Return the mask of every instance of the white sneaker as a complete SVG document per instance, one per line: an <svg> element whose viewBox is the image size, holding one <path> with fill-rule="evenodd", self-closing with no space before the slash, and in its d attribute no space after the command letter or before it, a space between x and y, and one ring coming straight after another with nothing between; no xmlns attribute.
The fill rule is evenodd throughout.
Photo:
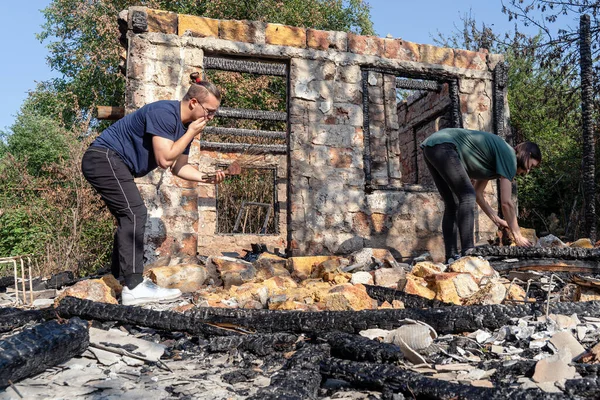
<svg viewBox="0 0 600 400"><path fill-rule="evenodd" d="M135 288L130 290L127 286L124 285L121 296L122 305L136 305L160 301L163 300L171 300L181 296L182 292L178 289L171 289L159 287L149 279L145 278L142 283L138 284Z"/></svg>

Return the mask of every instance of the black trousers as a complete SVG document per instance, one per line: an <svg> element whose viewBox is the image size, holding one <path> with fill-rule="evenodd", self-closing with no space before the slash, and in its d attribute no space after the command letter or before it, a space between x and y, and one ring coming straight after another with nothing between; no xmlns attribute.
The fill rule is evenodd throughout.
<svg viewBox="0 0 600 400"><path fill-rule="evenodd" d="M457 229L460 236L461 252L464 256L466 251L474 246L474 210L476 202L475 190L465 169L461 162L457 151L454 145L450 143L443 143L431 147L425 146L423 149L424 159L445 205L442 223L442 230L445 247L446 259L453 257L458 254L457 245Z"/></svg>
<svg viewBox="0 0 600 400"><path fill-rule="evenodd" d="M120 157L113 151L104 147L90 146L82 158L82 172L86 179L98 192L110 211L117 221L117 228L114 236L111 266L111 271L115 277L123 276L125 280L125 285L132 289L142 281L144 244L144 234L147 217L147 210L130 170Z"/></svg>

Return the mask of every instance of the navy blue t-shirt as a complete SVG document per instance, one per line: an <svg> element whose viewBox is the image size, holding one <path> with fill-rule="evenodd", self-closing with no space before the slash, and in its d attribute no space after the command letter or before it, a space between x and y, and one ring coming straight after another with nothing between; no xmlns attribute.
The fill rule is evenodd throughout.
<svg viewBox="0 0 600 400"><path fill-rule="evenodd" d="M148 104L119 120L103 131L97 139L93 142L91 146L99 146L111 149L120 155L135 177L142 177L157 167L152 141L152 136L158 136L175 141L185 134L187 129L181 121L180 106L180 101L162 100ZM189 154L191 143L184 150L183 154Z"/></svg>

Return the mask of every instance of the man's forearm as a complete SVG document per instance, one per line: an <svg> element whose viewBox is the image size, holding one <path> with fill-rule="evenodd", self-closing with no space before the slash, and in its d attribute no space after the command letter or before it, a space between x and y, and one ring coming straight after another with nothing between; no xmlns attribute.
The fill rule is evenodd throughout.
<svg viewBox="0 0 600 400"><path fill-rule="evenodd" d="M185 164L180 168L175 171L172 168L172 172L177 176L181 178L189 181L202 182L205 180L203 174L197 169L189 164Z"/></svg>
<svg viewBox="0 0 600 400"><path fill-rule="evenodd" d="M170 149L167 150L164 154L165 159L170 162L174 162L183 152L194 138L195 136L195 132L187 129L186 133L173 143Z"/></svg>

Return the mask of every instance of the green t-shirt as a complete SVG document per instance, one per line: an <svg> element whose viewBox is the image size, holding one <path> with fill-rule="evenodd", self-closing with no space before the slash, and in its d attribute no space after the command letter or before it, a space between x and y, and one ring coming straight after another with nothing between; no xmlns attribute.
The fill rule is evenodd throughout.
<svg viewBox="0 0 600 400"><path fill-rule="evenodd" d="M497 135L490 133L459 128L446 128L435 133L430 136L421 143L421 148L426 146L431 147L443 143L451 143L455 145L461 161L470 178L477 179L495 179L501 176L512 181L516 174L517 167L517 163L515 151L507 142Z"/></svg>

